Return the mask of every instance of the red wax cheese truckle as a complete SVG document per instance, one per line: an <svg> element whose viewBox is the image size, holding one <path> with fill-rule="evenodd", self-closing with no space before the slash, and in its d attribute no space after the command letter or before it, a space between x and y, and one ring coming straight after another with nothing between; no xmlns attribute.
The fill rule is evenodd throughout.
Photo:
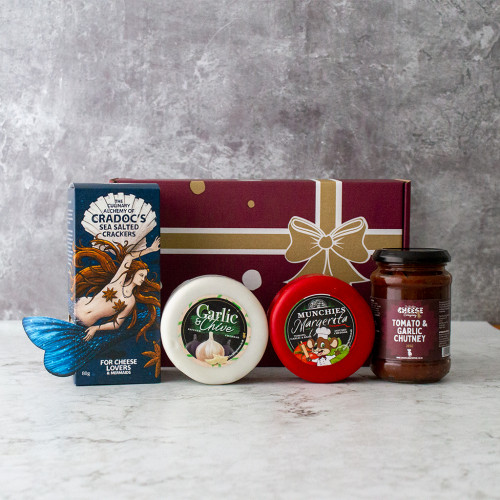
<svg viewBox="0 0 500 500"><path fill-rule="evenodd" d="M275 351L282 363L294 374L308 381L321 383L334 382L347 378L359 369L368 358L374 343L374 324L370 307L358 292L350 285L336 278L322 275L308 275L296 279L287 284L275 297L268 312L271 341Z"/></svg>

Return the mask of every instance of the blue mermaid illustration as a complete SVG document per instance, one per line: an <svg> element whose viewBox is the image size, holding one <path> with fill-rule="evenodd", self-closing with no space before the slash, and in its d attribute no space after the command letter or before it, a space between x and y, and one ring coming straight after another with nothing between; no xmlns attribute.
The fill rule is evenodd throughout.
<svg viewBox="0 0 500 500"><path fill-rule="evenodd" d="M159 284L147 279L148 271L147 264L137 258L159 250L161 241L157 237L151 247L138 251L129 251L120 244L114 245L110 242L103 240L93 240L93 244L104 247L107 251L95 247L89 248L77 248L74 259L74 266L79 268L84 257L93 259L98 262L98 266L90 266L86 267L76 274L73 293L77 295L74 311L78 323L86 327L84 340L89 341L99 332L118 330L123 324L128 316L132 314L132 320L127 328L133 327L137 320L137 304L144 304L150 314L149 322L140 329L137 338L146 337L146 331L155 322L156 316L155 306L159 306L159 299L153 295L159 291ZM108 250L117 256L116 260L112 259ZM106 321L102 322L103 317Z"/></svg>
<svg viewBox="0 0 500 500"><path fill-rule="evenodd" d="M156 238L151 246L142 250L131 250L129 246L125 246L104 240L92 240L93 247L76 247L74 257L74 267L82 269L76 274L73 284L75 323L44 317L29 317L23 319L23 326L30 340L38 347L45 350L44 362L48 371L57 376L69 376L99 354L136 333L136 340L142 337L147 341L147 331L156 323L160 308L159 294L161 286L157 281L148 278L148 265L138 258L159 250L160 240ZM82 268L83 260L93 263Z"/></svg>

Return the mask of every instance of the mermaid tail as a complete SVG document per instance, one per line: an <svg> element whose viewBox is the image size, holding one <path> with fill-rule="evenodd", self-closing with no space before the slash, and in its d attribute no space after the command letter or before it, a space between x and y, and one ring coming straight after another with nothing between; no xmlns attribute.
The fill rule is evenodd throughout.
<svg viewBox="0 0 500 500"><path fill-rule="evenodd" d="M88 362L118 343L128 338L136 333L136 328L126 329L130 323L129 317L118 330L98 333L88 341L83 340L86 335L85 331L87 327L48 317L25 317L22 322L25 332L34 344L45 351L44 364L47 370L54 375L63 377L72 375ZM137 314L137 324L141 324L147 315L147 310Z"/></svg>

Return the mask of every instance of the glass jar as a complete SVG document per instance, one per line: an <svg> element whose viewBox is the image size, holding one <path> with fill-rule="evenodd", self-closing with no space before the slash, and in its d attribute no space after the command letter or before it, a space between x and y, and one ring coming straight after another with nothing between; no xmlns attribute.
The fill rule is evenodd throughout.
<svg viewBox="0 0 500 500"><path fill-rule="evenodd" d="M445 264L451 260L447 250L427 248L412 248L408 249L382 249L374 251L373 258L378 268L371 274L371 304L376 326L376 340L370 368L378 378L396 382L423 383L440 381L450 370L450 320L451 276L445 269Z"/></svg>

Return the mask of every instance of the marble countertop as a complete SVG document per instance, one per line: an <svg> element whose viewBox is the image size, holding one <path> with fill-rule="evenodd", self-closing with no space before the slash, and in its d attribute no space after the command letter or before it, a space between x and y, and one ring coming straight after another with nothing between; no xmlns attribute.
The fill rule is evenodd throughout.
<svg viewBox="0 0 500 500"><path fill-rule="evenodd" d="M161 495L171 498L385 498L500 498L500 332L484 322L453 322L452 327L452 368L450 374L438 384L422 385L395 384L377 380L366 367L346 381L328 385L303 382L283 368L257 368L244 379L232 385L210 386L196 383L174 369L162 369L162 384L148 385L75 387L71 378L57 378L46 372L42 365L43 354L26 337L19 322L0 322L1 351L0 356L0 455L0 498L135 498Z"/></svg>

